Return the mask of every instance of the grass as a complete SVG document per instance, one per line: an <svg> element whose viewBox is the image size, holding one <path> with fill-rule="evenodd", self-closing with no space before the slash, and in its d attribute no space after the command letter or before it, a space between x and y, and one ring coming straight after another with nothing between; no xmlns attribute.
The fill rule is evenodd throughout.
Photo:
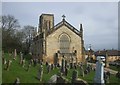
<svg viewBox="0 0 120 85"><path fill-rule="evenodd" d="M44 70L43 73L44 71L43 75L42 82L41 82L36 78L37 76L38 71L39 67L39 63L36 67L32 66L31 66L28 72L26 71L28 64L28 59L26 62L26 66L23 68L19 63L19 56L17 56L16 60L13 60L13 56L9 56L6 52L4 55L4 56L7 60L11 59L12 61L12 65L11 63L10 70L8 71L4 70L5 65L2 66L2 82L5 83L14 83L14 82L17 76L18 77L20 78L20 80L21 83L44 83L48 82L48 81L52 75L57 74L58 74L59 70L60 69L56 68L53 70L48 74L47 73L45 64L43 67ZM78 72L78 77L88 82L89 83L93 83L94 78L95 74L95 73L96 72L92 71L88 74L84 76L85 77L80 76L79 70L81 69L79 68L77 68ZM111 75L110 79L110 83L119 83L120 79L118 79L114 76L116 75ZM66 77L69 81L71 81L72 73L74 69L70 69L68 72L68 75L64 77Z"/></svg>
<svg viewBox="0 0 120 85"><path fill-rule="evenodd" d="M120 71L120 67L114 66L111 65L109 68L116 71Z"/></svg>

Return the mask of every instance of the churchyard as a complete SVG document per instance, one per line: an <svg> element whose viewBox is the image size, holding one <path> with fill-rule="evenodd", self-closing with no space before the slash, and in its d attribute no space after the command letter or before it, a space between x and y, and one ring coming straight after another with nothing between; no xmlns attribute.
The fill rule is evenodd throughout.
<svg viewBox="0 0 120 85"><path fill-rule="evenodd" d="M4 53L3 58L4 56L4 59L8 62L4 62L2 66L2 82L5 83L14 83L17 77L18 79L19 77L19 82L22 83L46 83L50 82L50 78L54 75L56 74L57 75L62 75L60 74L61 72L61 68L56 67L50 68L49 69L49 65L43 64L42 63L43 69L42 67L42 72L40 72L41 70L40 63L33 64L33 61L31 65L30 64L31 59L27 57L29 57L29 54L28 56L22 55L23 56L25 57L25 61L23 58L22 60L24 60L22 63L21 61L21 57L19 56L21 56L19 53L15 58L15 60L12 54ZM73 71L77 71L78 76L75 77L82 79L88 83L94 83L95 71L93 70L88 71L90 72L83 72L85 73L81 75L80 72L82 71L79 69L83 69L87 68L85 64L83 67L83 68L78 67L70 69L67 70L67 75L63 75L62 77L64 77L67 82L67 83L71 83L71 80L75 80L71 77L76 75L76 74L75 72L73 76L72 73L73 75ZM110 77L109 82L111 83L115 83L120 84L120 79L118 78L116 78L116 76L111 74ZM38 78L42 73L43 72L42 78L41 80ZM7 63L11 64L8 67Z"/></svg>

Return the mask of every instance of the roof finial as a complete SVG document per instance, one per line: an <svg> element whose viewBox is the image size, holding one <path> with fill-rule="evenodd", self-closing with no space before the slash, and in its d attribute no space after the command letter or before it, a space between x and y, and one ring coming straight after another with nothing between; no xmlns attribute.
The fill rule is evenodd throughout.
<svg viewBox="0 0 120 85"><path fill-rule="evenodd" d="M62 15L63 19L64 20L66 16L64 15Z"/></svg>

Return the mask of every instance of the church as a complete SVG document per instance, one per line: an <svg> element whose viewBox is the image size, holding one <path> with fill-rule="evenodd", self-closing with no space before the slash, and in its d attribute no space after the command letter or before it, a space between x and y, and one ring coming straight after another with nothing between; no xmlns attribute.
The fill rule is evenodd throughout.
<svg viewBox="0 0 120 85"><path fill-rule="evenodd" d="M42 14L39 18L39 20L38 33L34 36L32 46L32 53L34 58L40 59L44 61L44 62L53 63L61 63L62 58L63 58L69 62L78 63L83 62L85 61L84 52L84 47L83 32L83 28L81 23L80 26L79 30L78 30L70 24L65 20L65 16L63 14L62 18L64 18L58 24L54 25L54 14Z"/></svg>

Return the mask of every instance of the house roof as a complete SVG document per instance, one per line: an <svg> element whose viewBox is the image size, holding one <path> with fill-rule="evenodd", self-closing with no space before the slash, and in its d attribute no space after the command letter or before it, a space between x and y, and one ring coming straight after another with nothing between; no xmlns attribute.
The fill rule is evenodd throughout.
<svg viewBox="0 0 120 85"><path fill-rule="evenodd" d="M109 56L120 56L120 51L118 50L107 50L108 57ZM105 56L106 54L106 50L101 50L103 51L98 51L94 53L96 56Z"/></svg>
<svg viewBox="0 0 120 85"><path fill-rule="evenodd" d="M64 19L62 21L57 24L52 28L53 30L49 32L47 36L54 32L62 26L65 25L66 26L72 31L79 36L81 36L80 31L79 31L74 27L70 24Z"/></svg>

